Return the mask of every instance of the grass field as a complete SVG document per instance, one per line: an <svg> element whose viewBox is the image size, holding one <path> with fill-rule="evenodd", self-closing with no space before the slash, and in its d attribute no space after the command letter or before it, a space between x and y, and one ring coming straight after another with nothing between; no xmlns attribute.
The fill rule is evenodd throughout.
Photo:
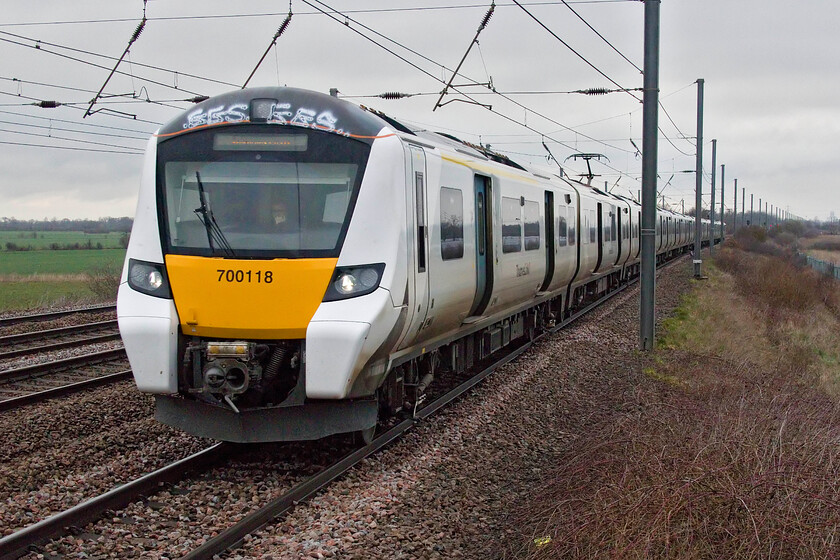
<svg viewBox="0 0 840 560"><path fill-rule="evenodd" d="M0 259L0 278L7 275L14 275L27 276L37 274L82 274L103 267L117 266L121 265L125 257L125 249L109 249L97 250L79 250L53 251L49 250L5 252Z"/></svg>
<svg viewBox="0 0 840 560"><path fill-rule="evenodd" d="M55 307L56 306L92 303L102 300L88 288L88 282L84 280L17 281L6 281L0 280L0 311L13 311Z"/></svg>
<svg viewBox="0 0 840 560"><path fill-rule="evenodd" d="M0 231L0 251L6 251L7 243L12 243L20 247L30 247L35 250L42 249L48 249L50 245L56 243L61 246L74 244L85 245L90 242L95 248L98 242L104 248L121 248L120 240L123 234L118 232L95 234L89 234L79 231L62 232L48 231L25 232L19 231Z"/></svg>
<svg viewBox="0 0 840 560"><path fill-rule="evenodd" d="M125 249L104 249L100 250L76 250L56 251L48 250L4 252L0 258L0 312L78 303L82 304L103 301L113 301L116 296L116 280L125 257ZM95 277L101 278L102 272L108 270L113 278L113 290L99 288L99 284L91 279ZM96 294L91 288L98 289Z"/></svg>

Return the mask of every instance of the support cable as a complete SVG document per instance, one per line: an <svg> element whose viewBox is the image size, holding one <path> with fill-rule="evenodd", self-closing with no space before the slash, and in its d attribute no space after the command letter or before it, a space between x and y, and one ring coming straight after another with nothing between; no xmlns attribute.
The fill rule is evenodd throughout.
<svg viewBox="0 0 840 560"><path fill-rule="evenodd" d="M517 0L511 0L538 24L556 39L565 46L579 58L603 77L618 88L624 90L628 90L622 86L602 71L562 39L555 32L550 29L540 20L529 11ZM643 100L628 91L628 95L640 102Z"/></svg>
<svg viewBox="0 0 840 560"><path fill-rule="evenodd" d="M59 53L55 53L51 51L43 49L44 45L77 53L114 61L119 60L112 56L41 40L0 30L0 35L4 35L12 37L19 40L30 41L36 44L36 49L52 54L63 56ZM183 76L212 83L233 87L238 85L233 83L179 71L153 65L132 61L132 65L144 68L172 74L176 76ZM30 47L30 45L13 41L8 39L0 38L0 40L12 43L17 45ZM181 89L176 85L170 87L166 84L159 84L177 90ZM88 62L75 59L70 59L82 62L86 64L92 64ZM155 18L149 18L150 21Z"/></svg>
<svg viewBox="0 0 840 560"><path fill-rule="evenodd" d="M292 10L292 4L290 0L289 5L289 12L285 19L275 33L270 43L254 68L240 89L245 89L252 78L268 54L272 47L276 46L276 43L279 37L284 33L291 21L293 15Z"/></svg>
<svg viewBox="0 0 840 560"><path fill-rule="evenodd" d="M25 143L5 141L0 141L0 144L7 145L13 145L31 147L36 147L60 149L75 151L81 151L103 153L141 155L145 152L141 151L133 151L111 150L65 146L58 146L41 144Z"/></svg>
<svg viewBox="0 0 840 560"><path fill-rule="evenodd" d="M433 108L433 112L439 107L443 106L441 102L448 92L449 88L452 86L452 82L459 72L473 46L478 43L478 37L484 29L491 18L495 10L495 1L493 0L487 12L481 22L473 38L449 80L446 84Z"/></svg>
<svg viewBox="0 0 840 560"><path fill-rule="evenodd" d="M127 146L121 145L116 145L112 143L104 142L98 142L90 140L77 139L60 136L56 136L51 134L42 134L31 132L13 130L0 128L0 132L47 138L72 142L76 142L84 144L131 150L135 150L141 153L145 150L140 147Z"/></svg>
<svg viewBox="0 0 840 560"><path fill-rule="evenodd" d="M620 56L642 74L644 74L643 70L626 56L609 41L603 36L591 25L565 0L560 1L591 30Z"/></svg>
<svg viewBox="0 0 840 560"><path fill-rule="evenodd" d="M353 19L344 13L336 10L320 0L312 0L321 4L324 8L316 7L308 0L303 0L306 4L339 23L346 26L359 35L400 59L437 82L444 84L444 80L438 77L356 29L347 25L347 21L352 22L370 32L392 43L422 59L435 65L446 71L450 71L447 67L412 49ZM530 112L547 121L560 127L564 130L576 133L592 141L618 151L633 153L629 150L603 142L593 137L577 131L572 128L541 113L532 109L501 92L495 91L492 92L522 109ZM490 107L476 101L470 97L476 93L468 95L458 90L456 86L451 87L477 105L483 106L493 113L502 117L541 135L545 134L530 127L526 124L501 114ZM574 152L578 150L547 135L545 136ZM466 79L476 84L480 83L462 75ZM341 15L345 20L339 19L332 14Z"/></svg>
<svg viewBox="0 0 840 560"><path fill-rule="evenodd" d="M323 8L316 6L309 0L303 0L304 3L340 24L344 26L398 58L432 79L440 83L446 83L440 78L385 46L348 24L350 21L418 56L442 68L446 67L427 57L408 48L372 29L354 20L345 14L332 8L320 0L311 0L325 7ZM482 106L494 114L508 121L549 139L573 152L577 151L573 146L552 138L544 133L526 124L476 101L464 92L458 90L457 86L450 87L475 104ZM571 128L543 114L533 110L513 99L502 95L503 98L520 107L566 130L573 132L593 141L621 152L634 153L628 150L608 144L585 134L575 131ZM620 174L625 173L605 163L601 164ZM339 19L335 14L341 15L344 19ZM628 175L632 179L638 182L638 179Z"/></svg>
<svg viewBox="0 0 840 560"><path fill-rule="evenodd" d="M98 92L95 97L91 100L88 108L83 116L83 119L93 114L91 110L99 99L108 83L122 61L129 52L130 48L139 37L146 25L146 6L147 0L144 0L143 9L143 17L130 38L126 47Z"/></svg>

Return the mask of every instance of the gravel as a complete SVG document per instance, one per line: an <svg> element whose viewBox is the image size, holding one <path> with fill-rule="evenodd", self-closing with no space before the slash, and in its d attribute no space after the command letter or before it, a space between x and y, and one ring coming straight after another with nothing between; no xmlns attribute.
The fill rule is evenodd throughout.
<svg viewBox="0 0 840 560"><path fill-rule="evenodd" d="M138 393L132 381L117 384L63 398L0 413L0 439L4 444L0 449L0 534L5 535L61 511L208 446L210 442L175 431L156 422L153 418L153 402L151 397Z"/></svg>
<svg viewBox="0 0 840 560"><path fill-rule="evenodd" d="M632 389L642 376L638 346L638 290L634 287L571 327L538 342L531 350L499 370L465 398L414 429L402 440L350 472L314 499L249 537L229 558L417 558L511 558L523 553L532 539L528 528L511 526L506 515L527 499L539 499L539 489L551 463L554 449L574 441L588 426L635 405ZM7 443L0 451L0 525L6 533L170 461L196 451L210 443L162 427L153 421L150 398L138 394L128 382L0 416L0 438ZM183 554L347 450L337 438L309 444L263 446L195 478L161 492L47 547L45 556L31 553L25 558L173 558ZM690 261L683 260L663 272L657 284L657 313L667 313L690 284Z"/></svg>

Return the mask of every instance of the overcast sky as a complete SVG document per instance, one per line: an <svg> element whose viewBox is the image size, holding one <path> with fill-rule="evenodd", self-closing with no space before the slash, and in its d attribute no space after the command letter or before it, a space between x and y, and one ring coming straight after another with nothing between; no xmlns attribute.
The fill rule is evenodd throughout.
<svg viewBox="0 0 840 560"><path fill-rule="evenodd" d="M606 166L593 161L596 184L635 196L641 188L641 160L634 146L642 147L641 92L588 96L564 92L593 88L642 87L644 3L630 0L519 1L534 17L510 0L498 0L495 12L465 62L456 84L489 82L510 101L479 86L460 88L475 100L492 106L492 112L476 104L454 102L433 111L438 94L465 52L491 2L471 0L330 0L325 3L292 0L293 19L249 85L285 85L323 91L335 88L352 101L374 107L402 120L489 145L515 159L547 165L544 142L570 175L585 171L584 163L566 159L576 152L604 153ZM192 104L182 101L198 94L215 95L241 86L254 68L289 9L278 1L147 0L145 28L116 73L91 117L81 118L143 17L143 0L3 0L0 32L0 216L23 219L133 216L143 150L148 135ZM697 78L705 79L704 199L707 206L712 168L711 139L718 139L716 178L719 205L720 164L725 164L725 204L731 208L734 181L750 196L805 217L840 215L840 194L835 186L840 148L840 104L837 99L840 64L836 34L840 24L840 3L825 1L771 2L755 0L662 0L661 11L660 99L667 114L660 110L659 186L667 204L676 209L694 207ZM420 95L395 102L367 96L393 91ZM41 99L65 104L52 110L28 105ZM332 19L312 6L344 13ZM576 51L577 55L539 24L535 18ZM454 92L444 100L465 99ZM355 32L376 39L380 47Z"/></svg>

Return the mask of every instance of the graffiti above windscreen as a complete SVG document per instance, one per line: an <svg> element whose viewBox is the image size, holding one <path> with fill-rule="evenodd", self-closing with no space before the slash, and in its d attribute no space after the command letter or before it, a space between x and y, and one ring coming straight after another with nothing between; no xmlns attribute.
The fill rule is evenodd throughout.
<svg viewBox="0 0 840 560"><path fill-rule="evenodd" d="M292 88L254 88L232 92L208 99L163 127L158 134L161 139L203 127L228 124L263 123L302 127L353 137L375 137L387 124L371 113L343 100L323 94Z"/></svg>
<svg viewBox="0 0 840 560"><path fill-rule="evenodd" d="M341 134L348 135L350 134L337 126L338 120L329 109L321 111L307 107L295 107L290 103L279 102L271 105L268 117L260 121L275 124L285 124L320 129ZM243 103L238 103L227 107L223 105L206 109L198 109L188 114L183 126L184 130L209 125L225 123L241 123L250 121L249 106Z"/></svg>

